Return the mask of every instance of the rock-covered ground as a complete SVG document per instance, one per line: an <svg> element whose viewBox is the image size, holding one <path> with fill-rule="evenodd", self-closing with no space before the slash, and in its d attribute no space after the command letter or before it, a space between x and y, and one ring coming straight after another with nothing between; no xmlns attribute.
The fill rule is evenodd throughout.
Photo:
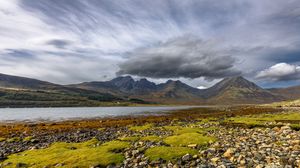
<svg viewBox="0 0 300 168"><path fill-rule="evenodd" d="M22 151L35 151L47 149L55 142L65 142L72 143L85 142L94 138L100 143L95 146L101 146L102 143L113 141L128 142L129 145L114 152L121 154L121 161L105 165L101 164L85 165L87 167L165 167L198 167L203 168L218 167L222 168L231 167L284 168L300 168L300 132L288 123L265 123L265 127L250 127L239 125L239 126L223 123L223 119L208 119L202 120L175 120L137 126L108 127L101 129L95 129L87 128L53 134L44 134L37 132L30 135L32 136L20 136L0 139L0 167L29 167L34 166L34 163L27 163L20 161L23 155ZM45 164L45 167L71 167L72 164L64 163L64 158L51 165ZM12 155L10 154L22 152L19 155Z"/></svg>

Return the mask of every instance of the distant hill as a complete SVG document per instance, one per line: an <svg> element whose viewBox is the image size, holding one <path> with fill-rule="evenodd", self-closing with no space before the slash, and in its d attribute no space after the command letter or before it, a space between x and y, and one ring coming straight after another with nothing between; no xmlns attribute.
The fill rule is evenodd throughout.
<svg viewBox="0 0 300 168"><path fill-rule="evenodd" d="M276 94L281 95L287 98L288 99L300 99L300 86L294 86L292 87L283 88L279 88L267 89L271 92Z"/></svg>
<svg viewBox="0 0 300 168"><path fill-rule="evenodd" d="M96 91L72 87L55 84L48 82L34 79L15 76L10 75L0 74L0 107L6 107L39 106L96 106L104 102L123 101L123 99L108 93L94 92Z"/></svg>
<svg viewBox="0 0 300 168"><path fill-rule="evenodd" d="M251 82L244 78L240 76L236 77L226 78L225 79L216 84L212 87L202 91L202 96L209 99L209 102L214 103L250 103L248 104L257 103L261 103L278 101L286 99L284 97L277 94L275 94L256 85L255 83Z"/></svg>
<svg viewBox="0 0 300 168"><path fill-rule="evenodd" d="M109 81L101 82L97 81L80 83L81 84L76 84L68 85L69 87L73 87L91 90L97 91L105 93L110 93L116 95L120 95L124 96L129 95L142 95L156 90L157 88L156 84L147 80L148 79L142 79L138 81L134 81L132 77L128 76L124 76L126 77L118 77L113 79Z"/></svg>
<svg viewBox="0 0 300 168"><path fill-rule="evenodd" d="M157 84L151 82L146 79L143 79L136 81L130 76L126 76L122 77L118 77L110 81L102 82L87 82L71 86L75 87L89 89L97 91L105 91L111 93L115 93L116 95L120 95L137 98L153 102L173 103L194 104L214 104L247 103L264 103L284 100L285 97L262 88L240 76L236 77L226 78L212 87L207 89L200 90L196 88L190 86L180 81L174 81L170 80L165 83Z"/></svg>
<svg viewBox="0 0 300 168"><path fill-rule="evenodd" d="M54 88L60 86L49 82L42 81L34 79L22 77L9 75L3 74L0 73L0 87L2 87L7 88L5 87L14 88L31 89L49 89Z"/></svg>
<svg viewBox="0 0 300 168"><path fill-rule="evenodd" d="M144 95L140 95L139 98L144 99L150 101L167 103L186 104L202 104L205 102L204 101L199 94L200 90L196 88L194 88L178 80L177 81L169 80L165 83L163 83L156 85L156 89L149 93Z"/></svg>
<svg viewBox="0 0 300 168"><path fill-rule="evenodd" d="M18 94L26 91L27 96L20 96L26 101L30 100L30 95L35 95L31 98L36 100L39 95L42 95L43 99L48 96L57 97L51 94L59 94L64 97L59 99L60 101L72 99L72 101L76 100L84 100L96 102L124 102L177 104L244 104L267 103L292 99L300 97L300 91L299 87L295 87L279 89L264 89L249 81L241 76L226 78L221 81L210 88L201 90L190 86L178 80L177 81L169 80L165 83L157 84L151 82L144 78L139 80L135 80L129 76L123 76L115 78L109 81L99 81L85 82L77 84L65 85L60 85L44 81L22 77L0 74L0 87L3 92L8 92L12 94L18 90ZM0 101L18 99L17 97L11 96L4 96L0 94Z"/></svg>

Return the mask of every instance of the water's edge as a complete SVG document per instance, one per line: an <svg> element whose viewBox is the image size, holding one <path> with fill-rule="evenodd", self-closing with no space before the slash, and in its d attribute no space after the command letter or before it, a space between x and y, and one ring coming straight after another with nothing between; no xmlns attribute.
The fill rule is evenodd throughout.
<svg viewBox="0 0 300 168"><path fill-rule="evenodd" d="M207 107L205 106L143 106L136 107L66 107L44 108L0 108L0 123L28 122L46 122L76 120L92 119L111 118L115 118L129 116L138 116L161 115L165 115L171 111L183 109L188 109L198 107Z"/></svg>

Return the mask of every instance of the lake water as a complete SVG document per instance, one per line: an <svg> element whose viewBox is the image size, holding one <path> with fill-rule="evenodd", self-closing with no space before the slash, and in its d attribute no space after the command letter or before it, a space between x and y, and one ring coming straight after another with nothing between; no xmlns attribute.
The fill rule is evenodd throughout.
<svg viewBox="0 0 300 168"><path fill-rule="evenodd" d="M100 118L111 117L128 116L151 115L161 115L165 113L163 112L168 112L174 110L191 108L196 106L152 106L145 107L72 107L50 108L0 108L0 122L22 122L45 121L57 121L77 119L85 119Z"/></svg>

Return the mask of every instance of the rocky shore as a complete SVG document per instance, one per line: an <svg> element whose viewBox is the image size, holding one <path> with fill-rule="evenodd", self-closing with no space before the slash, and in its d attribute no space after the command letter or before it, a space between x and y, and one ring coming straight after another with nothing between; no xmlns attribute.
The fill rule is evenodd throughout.
<svg viewBox="0 0 300 168"><path fill-rule="evenodd" d="M291 168L296 167L300 167L300 131L292 130L288 124L282 127L266 128L256 128L230 127L222 126L216 123L209 123L197 124L190 122L181 122L182 127L188 127L208 129L205 135L216 137L217 141L203 147L191 144L189 147L197 150L199 153L192 155L187 153L172 161L160 159L152 161L144 155L146 150L158 146L170 146L163 141L151 141L129 140L131 146L122 151L125 159L122 164L116 165L108 165L107 167L180 167L199 167L203 168L216 167L224 168L229 167L255 167L259 168L268 167ZM22 137L10 139L0 142L0 156L1 160L5 160L8 155L27 150L39 149L48 147L51 143L60 141L67 142L83 142L95 137L101 142L105 142L124 137L137 137L153 136L164 137L172 135L173 131L156 128L171 123L160 123L160 125L139 131L134 131L129 128L131 127L109 128L96 130L92 129L84 129L73 132L68 132L50 135L33 135L30 137ZM3 163L1 167L9 166L9 163ZM208 128L215 128L211 130Z"/></svg>

